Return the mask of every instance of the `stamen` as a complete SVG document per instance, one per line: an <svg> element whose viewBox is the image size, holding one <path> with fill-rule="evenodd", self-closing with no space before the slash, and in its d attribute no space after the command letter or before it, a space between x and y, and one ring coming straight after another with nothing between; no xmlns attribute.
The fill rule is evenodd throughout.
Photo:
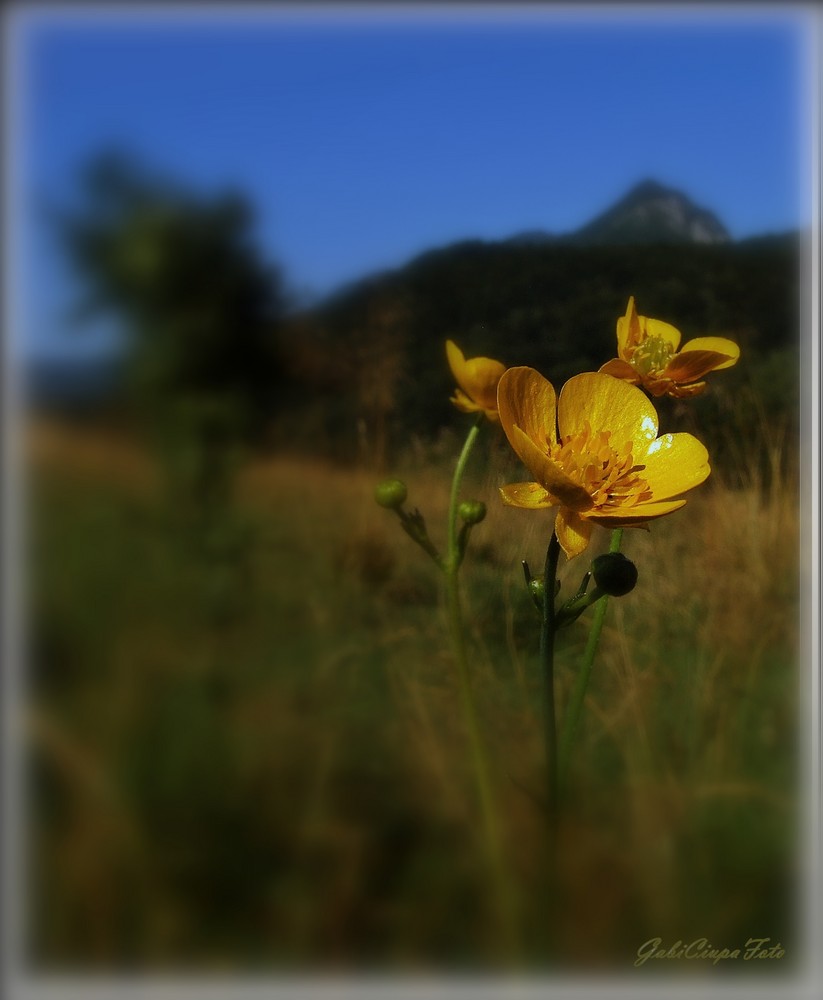
<svg viewBox="0 0 823 1000"><path fill-rule="evenodd" d="M661 372L666 366L674 353L674 349L671 343L660 336L649 336L633 351L630 360L633 367L642 375Z"/></svg>
<svg viewBox="0 0 823 1000"><path fill-rule="evenodd" d="M627 440L616 447L610 442L611 431L593 432L587 420L576 434L568 436L549 448L549 456L557 462L569 478L583 487L590 496L595 507L602 508L632 507L651 498L651 491L643 478L639 475L646 467L641 464L635 465L632 452L633 443Z"/></svg>

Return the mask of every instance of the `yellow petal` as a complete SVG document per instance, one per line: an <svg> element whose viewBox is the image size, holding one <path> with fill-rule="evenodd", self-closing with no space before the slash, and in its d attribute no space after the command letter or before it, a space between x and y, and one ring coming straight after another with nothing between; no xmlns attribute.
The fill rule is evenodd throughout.
<svg viewBox="0 0 823 1000"><path fill-rule="evenodd" d="M552 385L536 370L526 367L516 367L506 370L499 381L497 393L497 406L503 428L510 442L521 459L526 462L512 440L511 429L516 425L541 449L548 450L548 445L556 443L556 396Z"/></svg>
<svg viewBox="0 0 823 1000"><path fill-rule="evenodd" d="M522 462L540 484L544 487L551 498L554 505L568 507L574 510L588 510L593 501L587 490L568 477L561 467L540 448L515 425L509 438L509 442Z"/></svg>
<svg viewBox="0 0 823 1000"><path fill-rule="evenodd" d="M704 482L710 472L707 450L698 439L687 433L671 433L662 436L651 444L645 456L635 455L635 464L645 466L639 474L646 482L652 493L651 503L676 497ZM642 509L644 505L639 503L638 509Z"/></svg>
<svg viewBox="0 0 823 1000"><path fill-rule="evenodd" d="M464 381L461 385L468 395L484 409L496 410L497 402L497 386L500 379L505 370L505 366L500 362L482 356L466 360L464 372Z"/></svg>
<svg viewBox="0 0 823 1000"><path fill-rule="evenodd" d="M647 376L642 376L641 383L644 389L651 395L655 397L660 397L666 395L670 395L674 385L673 381L667 377L660 377L656 375Z"/></svg>
<svg viewBox="0 0 823 1000"><path fill-rule="evenodd" d="M640 380L637 371L627 362L621 359L613 359L601 366L599 371L617 378L623 379L635 384Z"/></svg>
<svg viewBox="0 0 823 1000"><path fill-rule="evenodd" d="M465 358L462 352L452 340L446 341L446 353L448 362L452 373L456 381L461 384L464 376L465 364Z"/></svg>
<svg viewBox="0 0 823 1000"><path fill-rule="evenodd" d="M582 518L576 513L566 508L561 508L558 512L555 522L555 532L559 542L568 559L575 557L585 550L589 542L592 531L592 525Z"/></svg>
<svg viewBox="0 0 823 1000"><path fill-rule="evenodd" d="M514 425L507 436L515 452L541 485L545 488L555 504L561 504L574 510L586 510L592 506L591 496L582 486L570 479L558 464L540 447L525 434L518 425Z"/></svg>
<svg viewBox="0 0 823 1000"><path fill-rule="evenodd" d="M732 367L740 358L740 348L735 342L726 338L716 337L701 337L692 339L682 346L681 353L694 350L712 351L721 354L726 355L728 359L723 364L717 365L715 370Z"/></svg>
<svg viewBox="0 0 823 1000"><path fill-rule="evenodd" d="M654 520L678 509L685 505L686 499L680 499L638 504L634 507L624 508L617 507L605 510L601 508L597 508L595 513L584 512L581 516L592 523L611 528L635 526L649 520Z"/></svg>
<svg viewBox="0 0 823 1000"><path fill-rule="evenodd" d="M482 408L475 403L463 392L459 389L455 389L454 394L450 399L457 409L465 413L470 413L479 411Z"/></svg>
<svg viewBox="0 0 823 1000"><path fill-rule="evenodd" d="M686 383L695 381L700 379L708 373L723 366L727 366L728 356L717 352L704 350L682 351L670 360L661 374L677 382Z"/></svg>
<svg viewBox="0 0 823 1000"><path fill-rule="evenodd" d="M644 340L648 337L654 337L659 338L671 345L673 351L677 351L681 339L681 335L680 331L670 324L663 321L647 317L641 316L639 320Z"/></svg>
<svg viewBox="0 0 823 1000"><path fill-rule="evenodd" d="M622 380L601 372L588 372L573 377L563 386L558 403L558 423L562 439L572 435L583 429L587 420L593 432L611 430L611 443L617 449L629 440L642 445L650 444L657 436L657 415L654 407L642 390Z"/></svg>
<svg viewBox="0 0 823 1000"><path fill-rule="evenodd" d="M707 389L707 382L703 382L693 383L689 385L672 385L668 391L668 395L673 398L691 398L702 394Z"/></svg>
<svg viewBox="0 0 823 1000"><path fill-rule="evenodd" d="M553 499L539 483L529 482L521 482L500 487L499 490L503 503L510 506L532 509L540 509L555 506Z"/></svg>
<svg viewBox="0 0 823 1000"><path fill-rule="evenodd" d="M626 359L631 350L639 344L642 338L642 334L635 306L634 298L630 296L625 315L617 319L617 337L618 353L621 358Z"/></svg>
<svg viewBox="0 0 823 1000"><path fill-rule="evenodd" d="M496 400L497 384L506 367L499 361L483 357L466 359L462 352L453 341L447 340L446 345L447 360L453 375L464 395L477 405L473 409L496 410Z"/></svg>

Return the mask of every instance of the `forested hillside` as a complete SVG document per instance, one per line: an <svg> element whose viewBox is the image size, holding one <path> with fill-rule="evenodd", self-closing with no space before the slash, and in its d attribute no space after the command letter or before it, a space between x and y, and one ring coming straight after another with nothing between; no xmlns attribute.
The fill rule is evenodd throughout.
<svg viewBox="0 0 823 1000"><path fill-rule="evenodd" d="M284 333L292 399L275 433L278 442L350 460L366 438L379 465L413 433L428 438L456 419L448 398L452 387L442 344L452 337L468 356L488 355L511 365L532 365L558 385L577 372L596 369L616 354L615 323L633 294L641 314L669 321L681 330L684 340L701 335L729 336L742 346L741 364L710 381L709 391L689 408L689 416L725 455L732 417L737 426L764 419L794 434L798 417L800 240L796 233L722 245L575 246L564 243L536 244L464 242L423 254L400 270L375 276L347 288L312 311L294 317ZM675 428L682 413L664 400L661 415Z"/></svg>

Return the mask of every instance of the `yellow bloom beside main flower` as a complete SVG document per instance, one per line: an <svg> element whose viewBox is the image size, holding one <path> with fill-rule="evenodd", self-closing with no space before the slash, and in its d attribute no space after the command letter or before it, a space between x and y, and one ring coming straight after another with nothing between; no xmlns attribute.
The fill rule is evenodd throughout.
<svg viewBox="0 0 823 1000"><path fill-rule="evenodd" d="M690 340L678 351L682 335L675 327L662 321L638 315L631 296L625 315L617 320L618 358L608 361L599 371L641 386L654 396L667 395L678 398L700 395L705 390L706 382L698 381L710 372L733 366L739 358L740 349L733 341L718 337L703 337Z"/></svg>
<svg viewBox="0 0 823 1000"><path fill-rule="evenodd" d="M482 412L492 421L498 420L497 405L497 386L505 368L501 362L483 357L467 359L453 341L449 340L446 344L447 359L458 386L451 400L458 410L465 413Z"/></svg>
<svg viewBox="0 0 823 1000"><path fill-rule="evenodd" d="M637 527L682 507L686 501L679 496L703 482L709 474L708 454L704 446L688 432L657 436L657 414L651 402L639 388L605 373L585 373L571 378L563 387L557 400L553 386L533 368L519 367L506 370L498 385L498 410L502 426L513 449L536 480L503 486L500 491L505 504L532 509L558 507L555 529L559 542L569 559L585 550L595 523L607 528Z"/></svg>

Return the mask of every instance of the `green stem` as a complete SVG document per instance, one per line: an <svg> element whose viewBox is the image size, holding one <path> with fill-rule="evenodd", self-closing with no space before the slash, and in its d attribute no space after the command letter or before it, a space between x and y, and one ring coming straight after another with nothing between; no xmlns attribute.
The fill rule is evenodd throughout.
<svg viewBox="0 0 823 1000"><path fill-rule="evenodd" d="M547 778L547 801L552 841L557 827L558 781L558 772L554 686L555 586L560 545L556 535L553 530L546 554L544 577L544 587L540 643L540 658L543 674L543 715Z"/></svg>
<svg viewBox="0 0 823 1000"><path fill-rule="evenodd" d="M497 870L500 866L500 847L487 764L470 679L468 658L463 627L458 577L456 570L446 572L446 586L451 637L458 669L462 710L469 740L489 859Z"/></svg>
<svg viewBox="0 0 823 1000"><path fill-rule="evenodd" d="M472 426L468 434L457 463L452 481L448 517L448 525L447 552L445 570L447 575L451 572L457 573L461 559L460 547L458 542L457 519L457 510L459 498L459 490L469 457L477 438L485 416L481 413Z"/></svg>
<svg viewBox="0 0 823 1000"><path fill-rule="evenodd" d="M571 753L571 749L579 721L593 664L604 622L608 604L608 596L603 596L597 603L579 674L569 702L559 753L559 769L561 782L565 784ZM609 553L619 552L623 533L623 528L613 530L610 543Z"/></svg>
<svg viewBox="0 0 823 1000"><path fill-rule="evenodd" d="M454 654L457 663L462 710L468 737L485 838L486 852L493 877L504 945L510 953L513 946L512 914L508 882L503 861L486 755L480 730L470 677L469 663L463 622L458 575L462 556L457 529L457 513L459 489L468 459L484 418L481 414L470 430L456 466L452 484L448 520L448 547L443 566L446 586L449 626Z"/></svg>

